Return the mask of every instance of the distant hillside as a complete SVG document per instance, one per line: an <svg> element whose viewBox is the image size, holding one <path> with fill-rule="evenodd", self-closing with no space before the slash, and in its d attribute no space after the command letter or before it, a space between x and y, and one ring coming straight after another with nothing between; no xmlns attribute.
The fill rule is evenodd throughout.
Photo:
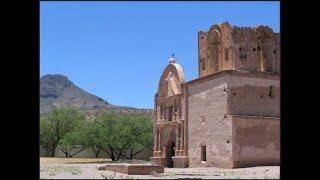
<svg viewBox="0 0 320 180"><path fill-rule="evenodd" d="M130 107L120 106L116 106L111 104L105 100L95 95L89 93L83 90L71 82L66 76L58 74L53 75L45 75L40 78L40 113L44 113L48 112L54 108L60 107L64 107L68 106L78 108L83 111L89 116L94 116L101 112L109 111L113 111L119 113L141 113L146 114L152 116L153 110L151 109L139 109Z"/></svg>

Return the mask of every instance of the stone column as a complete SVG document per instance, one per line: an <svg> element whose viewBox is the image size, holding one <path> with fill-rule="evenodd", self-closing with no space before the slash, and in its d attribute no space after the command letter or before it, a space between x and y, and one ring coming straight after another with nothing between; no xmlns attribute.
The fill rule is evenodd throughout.
<svg viewBox="0 0 320 180"><path fill-rule="evenodd" d="M181 109L180 105L181 103L180 97L179 95L177 106L177 113L178 119L181 119L180 113Z"/></svg>
<svg viewBox="0 0 320 180"><path fill-rule="evenodd" d="M181 144L179 145L181 145L180 148L180 149L182 153L181 155L184 155L184 121L185 120L181 121L181 128L180 126L181 133L180 131L181 137Z"/></svg>
<svg viewBox="0 0 320 180"><path fill-rule="evenodd" d="M161 104L160 107L160 119L162 122L164 114L163 111L163 104Z"/></svg>
<svg viewBox="0 0 320 180"><path fill-rule="evenodd" d="M175 109L176 111L175 106L175 100L173 101L172 112L172 120L175 120L176 119L175 114Z"/></svg>
<svg viewBox="0 0 320 180"><path fill-rule="evenodd" d="M156 138L157 136L156 129L154 126L153 140L153 157L156 157L157 147L157 143Z"/></svg>
<svg viewBox="0 0 320 180"><path fill-rule="evenodd" d="M159 143L158 145L159 147L159 156L161 156L162 152L161 154L162 150L162 128L160 125L159 130L159 141L158 139Z"/></svg>
<svg viewBox="0 0 320 180"><path fill-rule="evenodd" d="M189 144L187 144L188 138L187 140L188 136L187 133L188 129L187 131L188 125L188 96L189 96L187 88L188 88L187 83L186 86L184 88L183 109L183 114L182 114L184 121L184 140L183 138L184 144L184 155L187 156L188 154L188 149L187 145Z"/></svg>
<svg viewBox="0 0 320 180"><path fill-rule="evenodd" d="M177 124L175 129L176 135L176 149L175 156L179 156L180 145L179 140L179 125Z"/></svg>
<svg viewBox="0 0 320 180"><path fill-rule="evenodd" d="M154 148L154 156L156 157L157 156L158 148L158 128L156 124L155 130L154 143L155 150Z"/></svg>
<svg viewBox="0 0 320 180"><path fill-rule="evenodd" d="M163 121L167 120L167 110L165 104L163 107Z"/></svg>
<svg viewBox="0 0 320 180"><path fill-rule="evenodd" d="M159 122L161 119L161 104L156 104L156 108L155 106L156 112L155 111L156 116L156 122Z"/></svg>

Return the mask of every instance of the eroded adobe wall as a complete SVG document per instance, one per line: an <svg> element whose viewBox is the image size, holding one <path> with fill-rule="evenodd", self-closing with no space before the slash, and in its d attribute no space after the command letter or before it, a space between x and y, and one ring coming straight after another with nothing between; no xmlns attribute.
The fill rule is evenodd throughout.
<svg viewBox="0 0 320 180"><path fill-rule="evenodd" d="M223 23L220 27L222 28L220 29L221 35L221 47L222 45L221 52L221 56L222 56L220 69L223 70L230 70L234 69L234 65L233 61L234 57L233 48L232 31L232 27L228 24L227 23Z"/></svg>
<svg viewBox="0 0 320 180"><path fill-rule="evenodd" d="M203 76L207 75L207 57L206 59L207 53L207 33L205 32L200 31L199 33L198 31L198 69L199 77L203 77Z"/></svg>
<svg viewBox="0 0 320 180"><path fill-rule="evenodd" d="M235 115L261 116L274 117L280 117L280 84L278 76L270 75L263 78L259 78L252 75L251 77L231 76L228 86L228 114Z"/></svg>
<svg viewBox="0 0 320 180"><path fill-rule="evenodd" d="M260 71L269 72L277 72L279 71L279 67L277 67L278 64L280 60L280 38L278 33L278 35L274 33L272 29L266 26L260 26L254 30L256 30L258 40L257 43L261 52L261 67Z"/></svg>
<svg viewBox="0 0 320 180"><path fill-rule="evenodd" d="M212 26L209 31L208 33L207 40L207 62L207 74L211 74L216 72L220 70L221 62L221 43L222 45L221 39L221 35L219 26Z"/></svg>
<svg viewBox="0 0 320 180"><path fill-rule="evenodd" d="M280 33L276 33L275 36L276 37L275 52L273 52L274 54L274 59L272 67L273 71L279 73L280 71L280 64L281 60L280 62L281 56L281 46L280 46L281 44Z"/></svg>
<svg viewBox="0 0 320 180"><path fill-rule="evenodd" d="M239 167L243 167L261 165L280 165L280 119L272 117L271 118L259 117L233 116L232 119L232 129L233 133L232 142L233 142L232 159L234 162L234 168Z"/></svg>
<svg viewBox="0 0 320 180"><path fill-rule="evenodd" d="M189 83L188 88L188 145L189 165L190 167L205 166L232 167L232 163L230 160L232 146L231 141L232 136L231 119L226 117L227 109L227 95L226 93L228 77L227 76L217 77L217 78L205 81ZM206 156L207 160L205 163L201 161L201 146L206 146Z"/></svg>
<svg viewBox="0 0 320 180"><path fill-rule="evenodd" d="M232 32L233 44L232 51L233 49L234 54L233 58L234 64L234 68L238 70L253 71L260 71L260 61L261 53L258 47L258 41L255 30L251 28L246 28L234 27Z"/></svg>

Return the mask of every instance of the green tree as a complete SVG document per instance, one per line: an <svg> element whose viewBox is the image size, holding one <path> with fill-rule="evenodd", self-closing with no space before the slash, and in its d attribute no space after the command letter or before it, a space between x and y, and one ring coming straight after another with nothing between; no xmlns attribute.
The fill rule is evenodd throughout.
<svg viewBox="0 0 320 180"><path fill-rule="evenodd" d="M49 121L47 117L41 116L40 121L40 144L45 152L45 156L47 156L47 157L51 155L53 151L54 151L53 146L55 139L54 130L52 126L51 126Z"/></svg>
<svg viewBox="0 0 320 180"><path fill-rule="evenodd" d="M152 130L152 122L151 118L141 115L133 115L127 119L127 127L128 125L129 129L127 136L131 137L130 138L130 142L131 142L127 150L128 152L129 153L124 153L125 158L129 159L133 159L137 154L142 152L144 150L152 150L152 135L153 137Z"/></svg>
<svg viewBox="0 0 320 180"><path fill-rule="evenodd" d="M84 136L81 136L80 131L76 131L78 130L67 133L59 142L57 148L61 150L65 155L65 157L70 158L86 149L86 147L82 138ZM76 149L78 150L76 152L72 152Z"/></svg>
<svg viewBox="0 0 320 180"><path fill-rule="evenodd" d="M73 131L83 122L85 118L83 114L78 112L76 109L70 108L59 108L53 110L49 113L45 115L42 115L41 119L40 120L40 143L50 151L49 156L53 157L56 149L60 140L64 138L64 136ZM66 136L65 142L69 142L73 138L67 137ZM59 143L62 144L66 144L63 142ZM72 135L67 135L70 136Z"/></svg>
<svg viewBox="0 0 320 180"><path fill-rule="evenodd" d="M86 130L87 126L86 127L87 124L84 118L77 118L73 120L76 122L73 122L74 124L73 130L67 133L59 140L57 148L61 150L65 155L68 158L70 158L86 149L86 142L87 138L84 130ZM75 150L76 150L76 152L72 152Z"/></svg>
<svg viewBox="0 0 320 180"><path fill-rule="evenodd" d="M84 145L88 148L89 148L95 153L95 157L98 158L99 154L101 153L101 149L97 147L99 146L101 142L102 128L99 123L97 119L92 120L94 121L87 121L83 127L82 130L83 133L81 134L83 141Z"/></svg>
<svg viewBox="0 0 320 180"><path fill-rule="evenodd" d="M116 152L115 145L117 134L117 128L118 124L117 120L119 119L118 115L117 115L113 113L105 113L101 115L96 119L96 120L99 127L100 127L99 130L97 142L97 147L104 151L105 152L109 155L112 161L118 160L116 158Z"/></svg>
<svg viewBox="0 0 320 180"><path fill-rule="evenodd" d="M144 149L152 149L152 120L149 118L144 116L131 114L127 115L122 115L110 113L106 113L97 118L97 126L101 127L96 129L101 133L97 133L98 140L95 142L97 147L106 152L110 157L112 161L116 161L122 158L127 158L132 159L136 154L140 153ZM129 155L126 154L129 149Z"/></svg>

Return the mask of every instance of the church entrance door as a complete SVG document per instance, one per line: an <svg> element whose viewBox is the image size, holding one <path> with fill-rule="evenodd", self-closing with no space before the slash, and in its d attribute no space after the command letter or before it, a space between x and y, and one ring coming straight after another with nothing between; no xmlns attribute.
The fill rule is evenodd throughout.
<svg viewBox="0 0 320 180"><path fill-rule="evenodd" d="M173 166L173 162L172 157L175 156L175 151L174 149L175 145L173 141L169 141L169 144L168 142L166 149L167 147L166 152L166 161L167 167L172 168Z"/></svg>

